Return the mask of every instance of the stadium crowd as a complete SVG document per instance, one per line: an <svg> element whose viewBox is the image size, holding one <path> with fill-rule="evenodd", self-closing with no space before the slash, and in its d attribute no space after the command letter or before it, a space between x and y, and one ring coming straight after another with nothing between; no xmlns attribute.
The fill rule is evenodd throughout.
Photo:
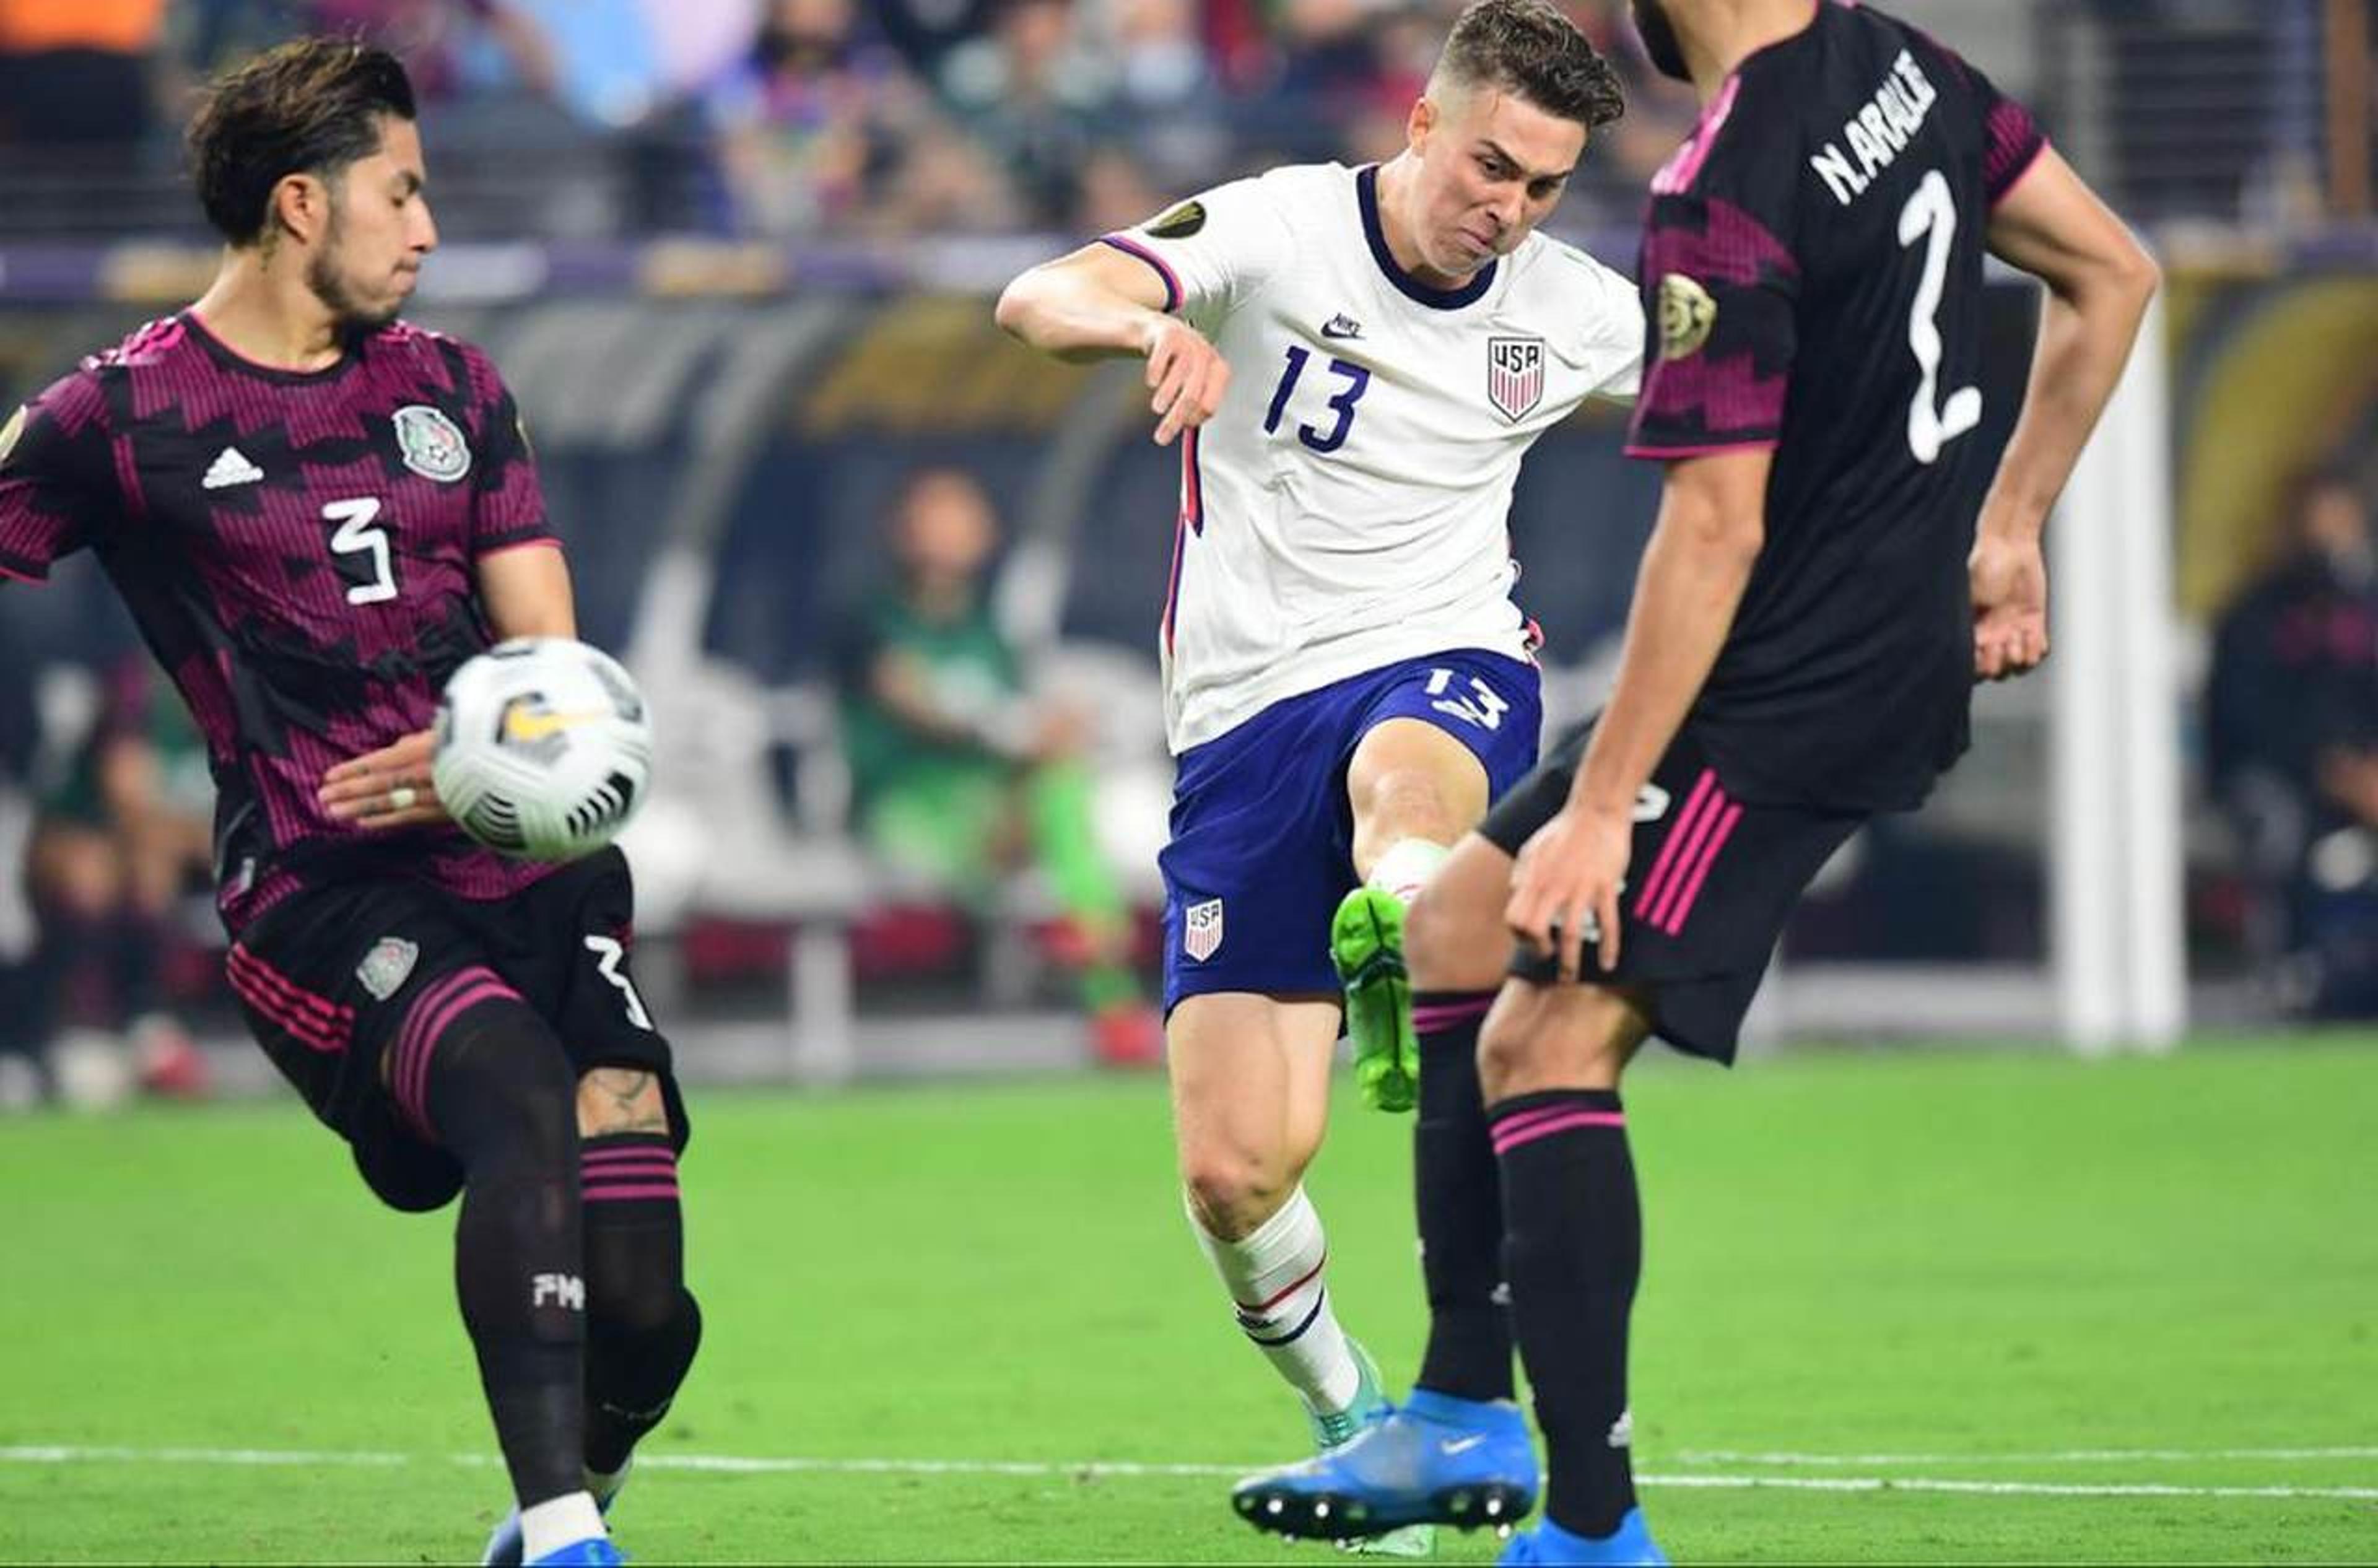
<svg viewBox="0 0 2378 1568"><path fill-rule="evenodd" d="M538 171L582 170L589 189L628 189L629 202L583 200L561 213L562 226L632 233L655 226L768 238L1026 230L1094 232L1143 218L1172 190L1210 183L1217 172L1315 159L1370 160L1393 148L1455 0L0 0L0 160L62 156L158 172L172 166L171 132L189 89L222 63L297 30L348 31L384 42L402 54L431 103L432 147L534 149ZM1649 70L1618 0L1586 0L1571 8L1624 72L1633 107L1571 199L1571 221L1630 217L1644 181L1689 122L1689 96Z"/></svg>

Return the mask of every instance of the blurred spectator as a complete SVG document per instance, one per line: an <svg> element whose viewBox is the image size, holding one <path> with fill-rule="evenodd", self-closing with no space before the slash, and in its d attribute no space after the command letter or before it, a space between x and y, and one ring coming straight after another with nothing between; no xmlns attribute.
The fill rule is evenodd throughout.
<svg viewBox="0 0 2378 1568"><path fill-rule="evenodd" d="M740 229L770 236L806 233L861 222L936 221L955 204L938 190L899 190L901 182L932 184L935 126L922 91L890 53L862 41L850 0L768 0L747 58L713 89L708 105Z"/></svg>
<svg viewBox="0 0 2378 1568"><path fill-rule="evenodd" d="M0 142L40 148L130 146L146 139L157 119L149 76L163 26L164 0L0 0Z"/></svg>
<svg viewBox="0 0 2378 1568"><path fill-rule="evenodd" d="M1117 1063L1154 1060L1161 1033L1130 964L1134 925L1096 840L1091 819L1091 775L1078 756L1086 728L1079 716L1032 700L1015 652L993 621L985 592L1000 527L987 497L970 474L935 467L911 476L890 519L898 584L863 605L845 633L837 664L859 834L879 861L969 905L979 916L994 916L1007 875L1028 863L1041 873L1063 916L1068 937L1062 956L1073 963L1101 1058Z"/></svg>
<svg viewBox="0 0 2378 1568"><path fill-rule="evenodd" d="M1065 225L1075 205L1080 171L1097 142L1098 117L1114 91L1112 72L1077 37L1072 0L1000 0L990 32L955 50L943 60L940 79L944 93L962 123L1009 172L1031 226L1051 230Z"/></svg>
<svg viewBox="0 0 2378 1568"><path fill-rule="evenodd" d="M2266 957L2290 958L2292 1001L2332 1017L2378 1015L2378 554L2366 501L2349 474L2325 471L2304 479L2288 516L2281 557L2231 605L2217 628L2207 696L2207 748L2214 790L2238 831L2257 895L2258 942Z"/></svg>
<svg viewBox="0 0 2378 1568"><path fill-rule="evenodd" d="M193 1094L204 1090L204 1066L188 1034L162 1005L162 976L173 916L184 896L210 887L213 791L204 743L178 698L157 678L146 655L134 655L112 671L100 714L65 774L41 799L26 859L29 891L42 930L34 964L33 1035L49 1036L61 1025L77 1025L128 1039L144 1085L165 1092Z"/></svg>

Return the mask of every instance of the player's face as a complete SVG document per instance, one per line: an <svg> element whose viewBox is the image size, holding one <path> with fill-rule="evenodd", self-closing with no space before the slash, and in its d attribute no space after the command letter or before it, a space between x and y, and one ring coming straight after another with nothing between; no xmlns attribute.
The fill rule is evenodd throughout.
<svg viewBox="0 0 2378 1568"><path fill-rule="evenodd" d="M1420 161L1413 241L1429 270L1451 279L1468 279L1495 257L1508 254L1555 209L1585 147L1586 128L1577 122L1549 113L1519 96L1490 87L1449 91L1443 102L1425 98L1413 111L1412 141Z"/></svg>
<svg viewBox="0 0 2378 1568"><path fill-rule="evenodd" d="M1667 0L1631 0L1632 16L1651 64L1664 75L1683 82L1691 80L1689 68L1669 11Z"/></svg>
<svg viewBox="0 0 2378 1568"><path fill-rule="evenodd" d="M342 326L370 329L385 325L398 315L415 286L420 267L438 238L424 190L424 159L417 127L409 121L383 116L381 144L376 152L349 165L331 186L330 215L322 240L308 261L307 284Z"/></svg>

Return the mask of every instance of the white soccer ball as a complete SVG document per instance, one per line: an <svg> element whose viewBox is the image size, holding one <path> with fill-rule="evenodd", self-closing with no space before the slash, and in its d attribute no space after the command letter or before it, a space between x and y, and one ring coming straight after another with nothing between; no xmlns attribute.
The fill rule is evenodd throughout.
<svg viewBox="0 0 2378 1568"><path fill-rule="evenodd" d="M645 703L628 672L607 653L567 638L521 638L505 641L466 662L448 681L437 716L433 778L440 800L455 822L475 841L507 855L542 861L569 861L604 846L625 824L649 791L653 737Z"/></svg>

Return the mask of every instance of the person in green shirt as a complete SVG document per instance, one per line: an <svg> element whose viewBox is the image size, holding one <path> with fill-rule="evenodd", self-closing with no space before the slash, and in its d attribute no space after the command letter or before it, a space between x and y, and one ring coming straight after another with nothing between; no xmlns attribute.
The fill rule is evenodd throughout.
<svg viewBox="0 0 2378 1568"><path fill-rule="evenodd" d="M989 566L999 541L999 521L980 485L961 470L931 467L910 476L889 519L896 583L864 603L845 630L838 661L844 741L853 780L856 827L870 851L888 866L947 892L979 913L992 908L1002 880L1027 863L1041 871L1063 916L1084 1008L1091 1014L1098 1054L1111 1062L1152 1062L1160 1055L1160 1026L1129 963L1133 922L1091 826L1093 779L1081 756L1087 735L1080 714L1033 700L1017 658L987 604Z"/></svg>

